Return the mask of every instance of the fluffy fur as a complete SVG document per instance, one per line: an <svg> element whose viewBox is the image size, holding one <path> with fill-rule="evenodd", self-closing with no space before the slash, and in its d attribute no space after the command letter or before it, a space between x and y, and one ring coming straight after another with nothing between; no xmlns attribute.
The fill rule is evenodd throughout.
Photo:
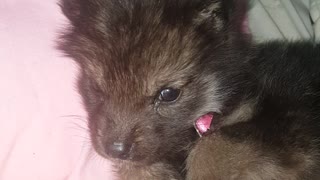
<svg viewBox="0 0 320 180"><path fill-rule="evenodd" d="M93 146L99 154L114 161L121 179L292 179L316 179L320 178L318 155L319 151L320 79L320 46L309 43L282 43L278 42L255 45L241 31L241 23L245 14L245 3L239 0L234 3L230 0L65 0L60 3L63 11L72 24L62 37L61 49L76 60L82 68L82 75L79 80L79 86L88 112L91 137ZM197 118L209 112L215 113L212 133L199 139L193 125ZM133 144L127 157L122 160L108 154L108 145L119 141ZM165 103L158 100L160 90L166 87L170 87L182 90L180 96L175 102Z"/></svg>

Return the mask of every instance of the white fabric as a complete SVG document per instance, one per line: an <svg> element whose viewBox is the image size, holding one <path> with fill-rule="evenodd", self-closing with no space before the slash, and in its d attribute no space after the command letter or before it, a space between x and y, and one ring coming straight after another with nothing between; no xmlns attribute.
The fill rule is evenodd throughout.
<svg viewBox="0 0 320 180"><path fill-rule="evenodd" d="M319 16L320 12L320 0L251 0L249 8L249 28L252 33L255 40L258 41L281 39L294 40L305 39L315 41L319 41L320 37L320 20Z"/></svg>

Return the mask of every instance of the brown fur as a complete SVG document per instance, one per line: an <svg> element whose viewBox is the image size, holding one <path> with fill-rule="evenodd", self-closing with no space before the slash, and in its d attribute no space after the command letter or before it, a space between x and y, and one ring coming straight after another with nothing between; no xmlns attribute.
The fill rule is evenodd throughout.
<svg viewBox="0 0 320 180"><path fill-rule="evenodd" d="M120 179L258 179L320 179L319 164L320 114L319 71L320 47L309 43L284 43L278 42L256 45L251 44L247 36L241 32L245 6L242 0L63 0L61 4L64 14L69 18L71 25L64 33L60 47L65 53L75 59L82 68L79 86L89 118L89 127L93 146L100 155L113 161ZM206 113L214 113L213 131L199 139L194 128L195 120ZM175 101L163 102L159 96L164 88L179 89L181 93ZM123 142L130 147L125 156L118 156L110 147L119 142Z"/></svg>

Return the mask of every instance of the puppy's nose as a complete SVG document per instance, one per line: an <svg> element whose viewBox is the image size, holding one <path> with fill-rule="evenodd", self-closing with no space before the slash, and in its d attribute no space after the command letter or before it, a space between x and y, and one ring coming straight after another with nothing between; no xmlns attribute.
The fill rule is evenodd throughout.
<svg viewBox="0 0 320 180"><path fill-rule="evenodd" d="M124 160L128 158L129 157L129 153L132 145L131 143L128 143L117 141L114 142L109 144L106 148L107 154L115 158L118 158Z"/></svg>

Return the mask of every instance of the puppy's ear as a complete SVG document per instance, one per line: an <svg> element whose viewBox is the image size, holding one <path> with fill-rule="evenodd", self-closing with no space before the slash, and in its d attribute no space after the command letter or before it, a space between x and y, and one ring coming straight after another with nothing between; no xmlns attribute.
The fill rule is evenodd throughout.
<svg viewBox="0 0 320 180"><path fill-rule="evenodd" d="M80 17L80 13L83 6L83 2L84 3L86 2L82 0L61 0L59 4L61 8L61 9L64 14L71 22L72 23L77 23L79 21Z"/></svg>
<svg viewBox="0 0 320 180"><path fill-rule="evenodd" d="M202 9L196 18L194 22L200 25L205 25L206 28L209 28L217 32L228 29L235 32L244 32L244 26L246 21L247 11L247 0L207 0L204 4Z"/></svg>

